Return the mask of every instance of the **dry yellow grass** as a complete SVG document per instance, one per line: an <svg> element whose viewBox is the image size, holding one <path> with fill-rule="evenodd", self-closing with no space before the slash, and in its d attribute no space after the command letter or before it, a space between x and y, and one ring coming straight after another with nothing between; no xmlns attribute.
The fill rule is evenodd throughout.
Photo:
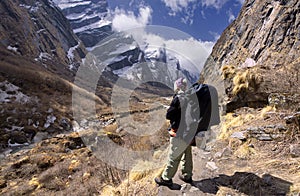
<svg viewBox="0 0 300 196"><path fill-rule="evenodd" d="M224 120L221 126L221 131L218 137L218 139L225 139L229 138L229 137L233 132L232 128L236 127L241 126L246 122L251 120L255 118L256 117L252 114L249 114L234 116L233 113L228 113L224 118Z"/></svg>
<svg viewBox="0 0 300 196"><path fill-rule="evenodd" d="M116 187L112 186L106 186L102 189L101 194L101 195L105 196L109 196L140 195L157 195L158 191L158 190L154 181L154 178L160 176L163 170L163 168L159 168L161 169L152 170L148 170L137 172L129 172L129 174L128 178L123 181L120 185ZM144 162L143 164L150 164L148 163Z"/></svg>
<svg viewBox="0 0 300 196"><path fill-rule="evenodd" d="M36 187L36 189L38 189L43 186L42 185L39 181L38 178L34 177L29 181L29 185L32 186Z"/></svg>
<svg viewBox="0 0 300 196"><path fill-rule="evenodd" d="M244 89L245 90L249 88L249 84L248 80L249 76L249 72L248 70L244 72L240 72L235 75L233 79L233 83L234 87L232 91L233 94L236 95L242 90Z"/></svg>
<svg viewBox="0 0 300 196"><path fill-rule="evenodd" d="M258 72L257 74L255 67L251 72L250 69L244 70L240 70L231 65L223 65L221 69L222 73L222 77L224 80L227 79L232 79L233 85L232 93L233 95L237 95L240 91L245 90L247 90L252 87L253 88L255 88L258 82L259 77L258 76Z"/></svg>
<svg viewBox="0 0 300 196"><path fill-rule="evenodd" d="M224 65L224 67L223 65L221 69L222 73L222 78L224 79L228 78L232 78L236 72L235 67L231 65Z"/></svg>
<svg viewBox="0 0 300 196"><path fill-rule="evenodd" d="M113 133L117 130L118 126L115 122L114 124L112 124L108 125L103 128L103 131L107 133Z"/></svg>
<svg viewBox="0 0 300 196"><path fill-rule="evenodd" d="M237 150L234 153L235 156L241 159L247 159L251 157L251 156L256 154L256 152L254 148L250 147L248 143L244 143L243 145L239 146Z"/></svg>
<svg viewBox="0 0 300 196"><path fill-rule="evenodd" d="M128 172L127 176L120 185L116 186L109 186L109 185L104 187L101 192L101 195L105 196L110 195L108 196L131 195L157 195L158 190L154 181L155 176L156 177L160 177L164 169L165 165L163 164L155 163L147 161L140 161ZM157 154L163 154L167 152L167 149L166 151L162 151ZM161 157L156 154L157 155L153 155L155 160L157 160L156 156Z"/></svg>
<svg viewBox="0 0 300 196"><path fill-rule="evenodd" d="M261 111L260 116L262 118L266 117L267 113L272 111L276 111L276 108L273 106L268 106L264 107Z"/></svg>
<svg viewBox="0 0 300 196"><path fill-rule="evenodd" d="M300 182L297 182L291 186L290 189L290 194L293 195L297 195L298 194L299 196L300 192ZM299 171L299 175L300 177L300 173Z"/></svg>
<svg viewBox="0 0 300 196"><path fill-rule="evenodd" d="M157 170L150 169L156 167L153 164L153 163L145 161L140 161L132 170L130 173L129 178L130 181L138 181L144 178L148 178L152 176L154 173L154 176L160 176L162 174L163 168Z"/></svg>

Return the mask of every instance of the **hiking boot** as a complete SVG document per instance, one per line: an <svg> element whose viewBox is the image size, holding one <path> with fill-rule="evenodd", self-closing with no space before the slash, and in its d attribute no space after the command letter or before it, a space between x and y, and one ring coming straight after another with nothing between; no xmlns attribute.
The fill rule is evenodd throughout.
<svg viewBox="0 0 300 196"><path fill-rule="evenodd" d="M155 181L158 185L167 186L169 187L173 185L173 183L172 179L170 180L165 180L161 177L157 177L154 179Z"/></svg>
<svg viewBox="0 0 300 196"><path fill-rule="evenodd" d="M178 176L180 180L185 181L183 182L191 184L193 181L191 177L189 178L185 178L183 175L179 174Z"/></svg>

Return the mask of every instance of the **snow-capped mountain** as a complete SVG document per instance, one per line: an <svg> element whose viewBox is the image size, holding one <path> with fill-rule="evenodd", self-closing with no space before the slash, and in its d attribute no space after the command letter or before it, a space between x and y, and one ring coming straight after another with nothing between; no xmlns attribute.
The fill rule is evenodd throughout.
<svg viewBox="0 0 300 196"><path fill-rule="evenodd" d="M107 0L52 0L62 11L63 13L70 22L74 32L83 42L86 47L91 47L97 44L101 40L108 35L112 34L111 23L107 18Z"/></svg>
<svg viewBox="0 0 300 196"><path fill-rule="evenodd" d="M130 35L123 33L114 33L114 34L101 42L101 44L96 45L91 52L98 62L98 66L105 76L111 80L116 80L120 78L133 81L140 83L151 82L158 82L166 85L172 87L175 80L179 77L183 76L187 77L190 82L195 82L197 79L198 73L191 74L189 70L183 67L181 67L179 59L173 54L164 47L166 46L158 47L150 47L146 44L142 48ZM87 60L86 63L90 63Z"/></svg>
<svg viewBox="0 0 300 196"><path fill-rule="evenodd" d="M170 51L168 51L164 45L160 47L149 47L150 43L145 43L141 46L130 36L125 34L111 31L111 22L108 16L107 5L106 0L52 0L62 11L66 17L70 22L74 32L83 42L88 49L90 51L101 61L101 65L99 65L105 76L111 80L115 80L120 77L130 80L151 81L158 81L171 86L176 79L181 76L187 77L190 82L195 82L200 74L192 69L186 64L183 67L180 63L180 58Z"/></svg>
<svg viewBox="0 0 300 196"><path fill-rule="evenodd" d="M161 67L166 67L166 72L169 77L170 82L171 82L183 76L185 77L192 83L196 81L199 75L199 73L192 68L187 64L184 67L180 61L180 57L173 52L167 49L166 48L164 44L162 47L148 47L148 46L144 49L145 55L145 60L153 65L153 67L157 67L160 72L163 68Z"/></svg>

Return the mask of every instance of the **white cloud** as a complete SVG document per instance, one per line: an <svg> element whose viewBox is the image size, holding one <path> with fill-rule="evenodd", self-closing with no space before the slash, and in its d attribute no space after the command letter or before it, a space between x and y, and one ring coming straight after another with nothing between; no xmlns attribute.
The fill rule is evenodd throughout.
<svg viewBox="0 0 300 196"><path fill-rule="evenodd" d="M167 52L172 53L172 55L176 56L177 59L179 59L180 64L185 67L189 67L189 70L193 72L194 73L200 73L200 72L203 67L206 60L210 54L215 43L216 42L204 41L206 42L196 40L192 38L176 40L175 39L171 39L167 40L157 35L152 34L148 34L145 39L149 44L150 46L155 47L159 47L165 45Z"/></svg>
<svg viewBox="0 0 300 196"><path fill-rule="evenodd" d="M168 7L170 10L169 15L172 16L176 16L176 15L179 11L183 16L181 17L181 21L186 24L190 24L189 25L193 24L193 21L194 13L198 6L197 0L160 0L165 3L166 7Z"/></svg>
<svg viewBox="0 0 300 196"><path fill-rule="evenodd" d="M201 2L203 7L213 7L219 10L220 9L224 6L222 5L226 5L224 4L226 3L230 0L202 0L202 2Z"/></svg>
<svg viewBox="0 0 300 196"><path fill-rule="evenodd" d="M237 2L239 2L242 6L244 4L245 0L237 0Z"/></svg>
<svg viewBox="0 0 300 196"><path fill-rule="evenodd" d="M209 35L210 33L214 38L215 43L220 37L220 34L219 34L215 32L209 31Z"/></svg>
<svg viewBox="0 0 300 196"><path fill-rule="evenodd" d="M213 7L217 9L218 10L222 8L229 0L201 0L201 5L204 7ZM245 0L234 0L237 2L242 5L243 5L243 4Z"/></svg>
<svg viewBox="0 0 300 196"><path fill-rule="evenodd" d="M123 31L134 28L142 28L149 24L151 21L152 15L152 11L151 7L141 7L137 16L131 11L126 12L125 10L116 8L114 12L114 15L112 21L112 28L117 31Z"/></svg>
<svg viewBox="0 0 300 196"><path fill-rule="evenodd" d="M165 42L168 49L172 50L176 53L178 54L176 56L179 60L181 65L186 66L191 65L189 66L193 66L196 69L195 72L197 71L200 73L201 69L202 69L206 60L210 54L212 50L212 48L214 44L213 42L203 42L190 38L191 39L183 40L168 40Z"/></svg>
<svg viewBox="0 0 300 196"><path fill-rule="evenodd" d="M233 14L231 9L230 8L227 12L228 18L228 22L230 23L234 21L235 20L235 16Z"/></svg>
<svg viewBox="0 0 300 196"><path fill-rule="evenodd" d="M192 25L194 20L193 21L195 11L197 8L197 4L192 4L192 5L186 8L185 9L185 14L181 19L182 22L186 24Z"/></svg>
<svg viewBox="0 0 300 196"><path fill-rule="evenodd" d="M189 4L189 3L198 1L196 0L162 0L168 8L169 7L173 12L177 13L176 12L182 11L182 9L187 8Z"/></svg>

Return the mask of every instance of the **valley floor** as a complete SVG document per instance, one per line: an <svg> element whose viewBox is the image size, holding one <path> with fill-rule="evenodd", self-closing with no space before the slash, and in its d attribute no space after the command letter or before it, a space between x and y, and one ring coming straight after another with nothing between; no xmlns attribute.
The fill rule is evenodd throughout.
<svg viewBox="0 0 300 196"><path fill-rule="evenodd" d="M145 168L140 171L128 171L116 168L100 159L93 150L93 145L88 146L81 138L92 138L98 141L105 135L118 145L135 150L143 150L156 149L163 145L164 151L152 155L155 156L166 157L168 142L168 136L166 132L167 122L157 134L147 137L133 137L126 133L126 129L120 129L114 120L107 121L107 126L102 130L86 130L79 134L75 132L67 132L48 139L43 140L27 149L22 149L12 153L3 154L1 160L0 191L1 195L118 195L259 195L300 195L300 164L299 141L300 137L299 126L299 113L292 113L284 110L280 111L270 108L257 109L241 108L233 113L229 113L223 117L222 124L212 131L210 140L205 151L193 147L194 173L194 183L190 185L179 180L177 176L173 179L175 183L172 188L162 187L157 187L153 179L162 171L164 162L153 170L147 168L147 162L140 164ZM144 111L140 110L143 115L136 113L136 119L143 121L145 117ZM156 110L147 110L147 112L164 112L165 108L161 107ZM164 99L165 105L170 100Z"/></svg>

